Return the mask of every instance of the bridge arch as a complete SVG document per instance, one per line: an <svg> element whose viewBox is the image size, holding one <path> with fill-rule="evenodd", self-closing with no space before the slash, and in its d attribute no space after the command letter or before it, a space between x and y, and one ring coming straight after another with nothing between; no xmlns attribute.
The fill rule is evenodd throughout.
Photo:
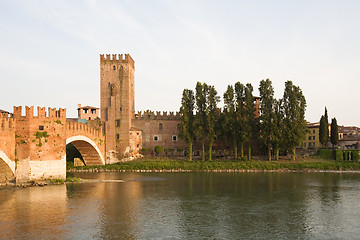
<svg viewBox="0 0 360 240"><path fill-rule="evenodd" d="M15 161L11 161L11 160L4 152L0 150L0 182L6 182L11 181L15 179Z"/></svg>
<svg viewBox="0 0 360 240"><path fill-rule="evenodd" d="M98 147L94 141L87 137L82 135L76 135L78 136L73 136L66 139L66 145L70 144L70 143L75 146L80 153L86 165L103 165L105 164L105 160L103 155Z"/></svg>

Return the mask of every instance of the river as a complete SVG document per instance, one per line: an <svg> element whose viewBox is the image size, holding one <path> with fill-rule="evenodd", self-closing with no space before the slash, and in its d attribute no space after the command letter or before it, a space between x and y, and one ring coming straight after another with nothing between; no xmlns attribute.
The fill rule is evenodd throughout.
<svg viewBox="0 0 360 240"><path fill-rule="evenodd" d="M124 180L124 182L106 182L78 183L40 187L31 187L20 189L6 187L0 188L0 239L355 239L360 237L360 174L300 173L72 173L71 176L93 179Z"/></svg>

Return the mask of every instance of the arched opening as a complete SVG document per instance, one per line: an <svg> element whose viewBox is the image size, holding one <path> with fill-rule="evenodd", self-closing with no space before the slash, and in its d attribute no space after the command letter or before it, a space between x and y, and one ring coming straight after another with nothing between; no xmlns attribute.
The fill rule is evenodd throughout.
<svg viewBox="0 0 360 240"><path fill-rule="evenodd" d="M75 158L78 158L77 161L81 161L86 165L104 165L105 163L104 158L98 147L96 145L92 140L84 136L73 136L75 137L71 137L66 140L66 147L67 161L72 162L73 162Z"/></svg>
<svg viewBox="0 0 360 240"><path fill-rule="evenodd" d="M11 182L15 182L15 162L10 160L1 150L0 152L0 182L2 183Z"/></svg>
<svg viewBox="0 0 360 240"><path fill-rule="evenodd" d="M66 145L66 165L71 167L76 166L84 166L86 165L82 156L78 149L71 143L70 143Z"/></svg>

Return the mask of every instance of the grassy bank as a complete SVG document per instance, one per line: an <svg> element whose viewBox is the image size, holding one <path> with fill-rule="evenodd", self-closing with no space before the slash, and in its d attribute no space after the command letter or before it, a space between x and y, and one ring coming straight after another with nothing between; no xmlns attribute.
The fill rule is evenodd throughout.
<svg viewBox="0 0 360 240"><path fill-rule="evenodd" d="M68 171L96 170L122 171L145 170L174 170L197 171L234 170L312 170L360 170L360 162L338 161L334 161L315 158L300 159L294 162L288 161L264 161L260 160L246 161L232 161L228 160L216 161L195 161L191 162L182 160L166 159L153 159L149 158L147 159L141 159L128 162L124 162L100 166L95 166L73 167L68 168Z"/></svg>

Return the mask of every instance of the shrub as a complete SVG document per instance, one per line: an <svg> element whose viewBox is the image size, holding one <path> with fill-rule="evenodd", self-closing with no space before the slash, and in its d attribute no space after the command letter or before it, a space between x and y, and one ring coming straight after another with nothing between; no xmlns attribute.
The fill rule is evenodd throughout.
<svg viewBox="0 0 360 240"><path fill-rule="evenodd" d="M163 153L163 147L161 146L155 146L154 148L154 152L157 154L161 153L162 151Z"/></svg>
<svg viewBox="0 0 360 240"><path fill-rule="evenodd" d="M352 160L355 161L359 161L360 159L360 151L358 150L354 150L352 151L351 152L352 156Z"/></svg>
<svg viewBox="0 0 360 240"><path fill-rule="evenodd" d="M318 155L320 158L327 159L332 159L332 150L330 149L319 149L318 151Z"/></svg>
<svg viewBox="0 0 360 240"><path fill-rule="evenodd" d="M344 160L343 159L343 151L341 150L334 150L335 160L340 161Z"/></svg>

